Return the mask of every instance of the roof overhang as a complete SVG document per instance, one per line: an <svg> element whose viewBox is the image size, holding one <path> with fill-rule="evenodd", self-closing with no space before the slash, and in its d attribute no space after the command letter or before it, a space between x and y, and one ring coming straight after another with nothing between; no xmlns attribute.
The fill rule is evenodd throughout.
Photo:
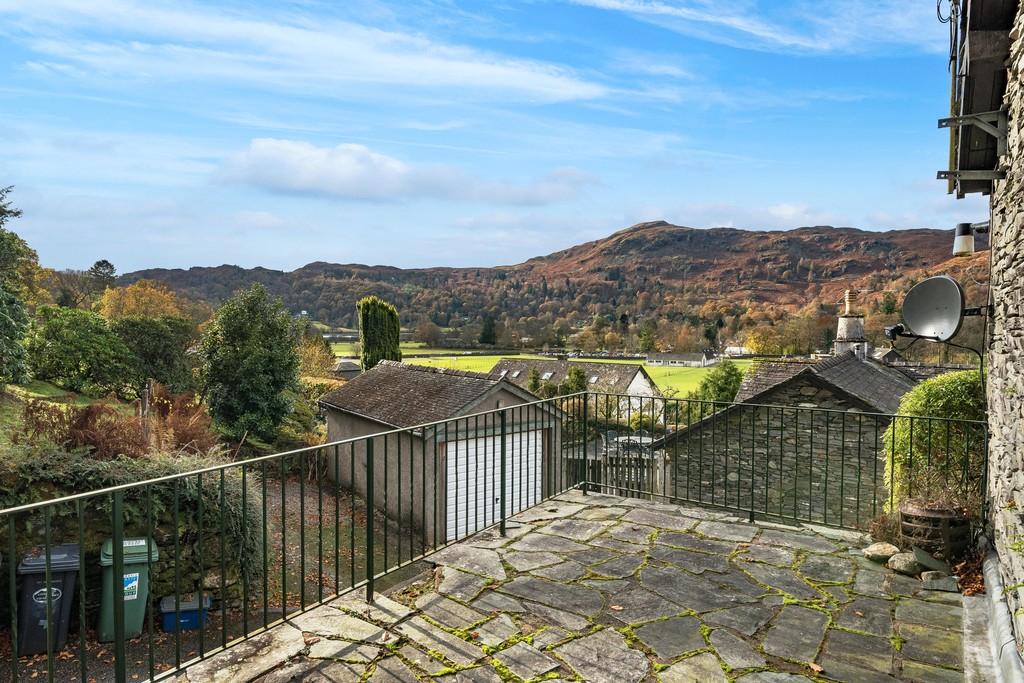
<svg viewBox="0 0 1024 683"><path fill-rule="evenodd" d="M950 169L938 172L938 178L948 180L949 191L961 198L970 193L990 194L994 180L1006 177L998 159L1005 152L1006 128L1006 113L1003 101L1007 83L1007 64L1011 40L1010 32L1017 12L1018 0L952 0L953 5L959 8L959 16L954 11L951 35L951 109L949 118L939 119L939 127L950 128Z"/></svg>

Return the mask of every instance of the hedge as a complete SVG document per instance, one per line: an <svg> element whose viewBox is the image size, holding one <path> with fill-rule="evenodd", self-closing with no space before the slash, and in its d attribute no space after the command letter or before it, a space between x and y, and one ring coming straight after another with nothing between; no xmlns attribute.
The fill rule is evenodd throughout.
<svg viewBox="0 0 1024 683"><path fill-rule="evenodd" d="M220 473L204 474L201 489L196 475L178 480L178 534L174 534L174 482L151 485L153 537L159 549L159 559L151 573L151 597L157 598L175 591L174 542L177 535L179 550L178 568L181 592L191 592L209 571L219 572L222 530L228 574L226 584L236 584L244 578L254 585L262 575L262 504L255 476L248 476L244 506L240 468L225 469L223 500L220 489ZM83 452L64 452L53 447L13 447L0 456L0 510L69 495L201 469L225 463L219 456L167 452L144 457L98 460ZM112 535L111 496L105 495L84 499L82 532L86 568L87 602L91 611L98 601L99 576L98 559L101 544ZM10 558L9 517L0 517L0 548L4 562L15 561L44 542L44 513L40 510L14 516L16 558ZM124 489L124 532L127 537L147 534L147 506L146 487ZM78 543L80 527L75 503L50 507L51 543ZM200 498L204 509L202 524L203 559L201 565L198 551ZM0 591L0 611L7 612L7 590Z"/></svg>

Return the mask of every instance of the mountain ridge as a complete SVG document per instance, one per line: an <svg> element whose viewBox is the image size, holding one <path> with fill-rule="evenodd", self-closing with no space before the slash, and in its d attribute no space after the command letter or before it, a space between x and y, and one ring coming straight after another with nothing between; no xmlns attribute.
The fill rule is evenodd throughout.
<svg viewBox="0 0 1024 683"><path fill-rule="evenodd" d="M311 317L334 325L352 325L355 300L372 293L396 302L407 325L427 316L442 325L488 315L498 318L576 318L598 314L693 316L712 299L727 310L767 304L795 310L815 302L829 304L839 301L845 288L881 291L904 279L937 270L964 267L964 259L950 260L950 230L918 229L871 231L848 227L810 226L787 230L758 231L727 227L700 229L651 220L619 230L606 237L504 266L400 268L386 265L344 264L316 261L290 271L227 265L182 269L146 269L122 275L122 284L142 279L154 279L187 296L216 304L240 288L260 281L292 310L307 310Z"/></svg>

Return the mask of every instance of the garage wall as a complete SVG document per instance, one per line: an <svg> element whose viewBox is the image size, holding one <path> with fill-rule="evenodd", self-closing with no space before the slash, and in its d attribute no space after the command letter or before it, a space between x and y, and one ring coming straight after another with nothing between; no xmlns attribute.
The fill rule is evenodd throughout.
<svg viewBox="0 0 1024 683"><path fill-rule="evenodd" d="M421 541L429 547L444 542L446 535L447 488L446 483L446 450L448 441L500 434L500 418L495 414L485 418L454 419L448 422L447 434L442 426L436 432L417 437L406 433L374 437L374 504L393 520L412 525L417 531L414 549L418 552ZM561 463L561 425L540 407L527 406L506 412L508 438L514 438L517 429L543 429L542 496L564 489L571 474ZM328 463L328 477L366 498L366 440L339 446L339 466L335 472L332 448L325 449ZM394 430L390 426L325 406L329 443ZM521 405L526 402L518 395L502 388L468 410L475 413Z"/></svg>
<svg viewBox="0 0 1024 683"><path fill-rule="evenodd" d="M433 441L428 442L419 437L404 433L373 438L374 458L375 507L403 525L412 525L418 532L413 548L418 552L422 543L429 547L444 537L444 471L443 450L435 454ZM338 472L334 468L334 458L331 449L327 449L328 476L364 498L367 494L367 440L361 440L351 444L339 445ZM394 429L381 423L327 408L328 441L331 442L376 434Z"/></svg>

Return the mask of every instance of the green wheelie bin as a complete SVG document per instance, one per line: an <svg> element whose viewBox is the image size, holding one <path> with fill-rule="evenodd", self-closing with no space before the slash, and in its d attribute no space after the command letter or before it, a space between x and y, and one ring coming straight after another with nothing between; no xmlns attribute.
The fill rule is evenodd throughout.
<svg viewBox="0 0 1024 683"><path fill-rule="evenodd" d="M102 570L102 598L98 631L98 637L101 642L111 642L115 640L114 616L115 586L119 585L123 589L125 637L129 638L141 635L149 599L149 582L150 560L157 561L159 557L158 548L150 538L124 538L123 543L123 575L120 581L115 580L113 564L113 539L107 539L101 548L100 563Z"/></svg>

